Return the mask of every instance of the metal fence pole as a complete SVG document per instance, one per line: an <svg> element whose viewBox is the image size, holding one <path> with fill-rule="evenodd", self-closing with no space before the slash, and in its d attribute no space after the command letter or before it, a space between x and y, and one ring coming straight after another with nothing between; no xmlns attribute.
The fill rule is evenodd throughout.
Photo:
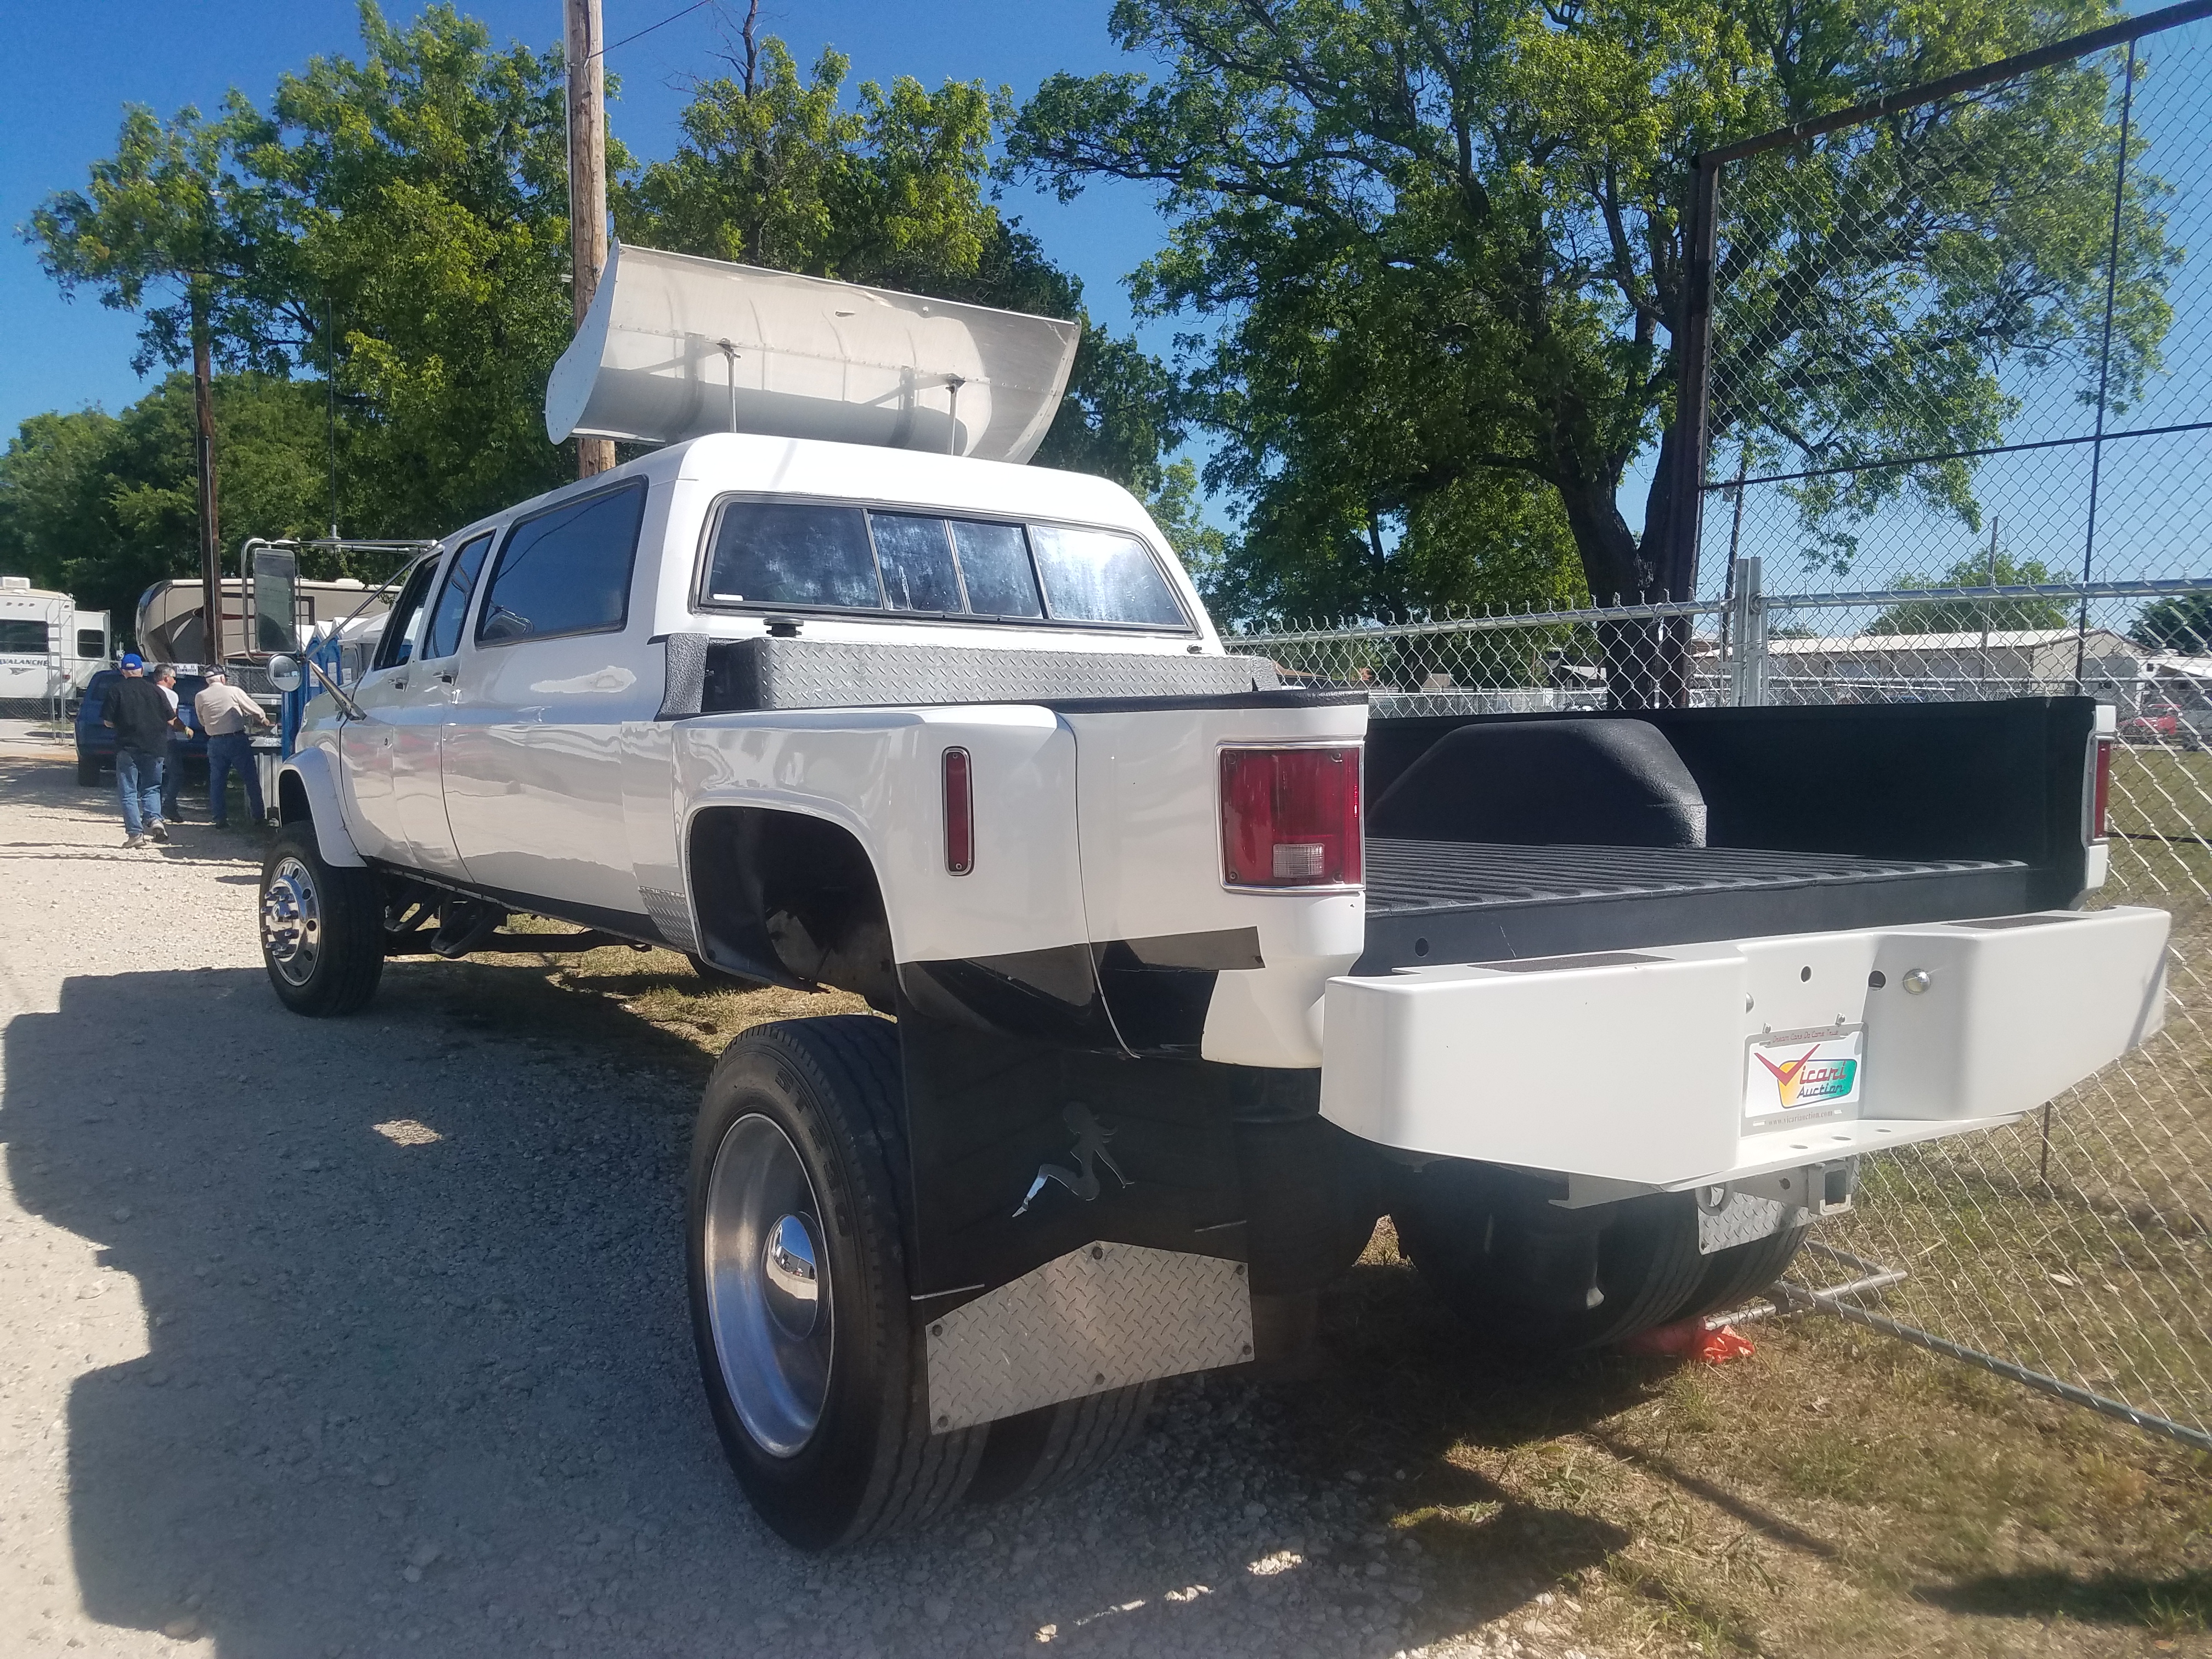
<svg viewBox="0 0 2212 1659"><path fill-rule="evenodd" d="M1732 650L1730 663L1730 698L1736 707L1763 707L1766 701L1767 609L1760 587L1760 558L1754 556L1736 559L1732 566L1730 623Z"/></svg>

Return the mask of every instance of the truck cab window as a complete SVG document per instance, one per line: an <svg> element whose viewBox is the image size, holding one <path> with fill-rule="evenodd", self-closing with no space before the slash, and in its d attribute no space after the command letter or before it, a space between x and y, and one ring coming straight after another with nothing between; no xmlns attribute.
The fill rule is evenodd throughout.
<svg viewBox="0 0 2212 1659"><path fill-rule="evenodd" d="M1138 539L1119 532L1061 526L1030 526L1030 542L1051 615L1054 619L1173 627L1188 627L1187 619L1151 551Z"/></svg>
<svg viewBox="0 0 2212 1659"><path fill-rule="evenodd" d="M944 520L933 517L872 513L868 515L887 601L892 610L960 612L966 609Z"/></svg>
<svg viewBox="0 0 2212 1659"><path fill-rule="evenodd" d="M432 614L422 653L425 659L436 659L453 655L459 648L465 615L493 537L488 532L465 544L452 562L440 590L437 603Z"/></svg>
<svg viewBox="0 0 2212 1659"><path fill-rule="evenodd" d="M737 501L725 504L714 540L707 582L708 598L718 602L879 609L884 602L865 514L860 508L795 503Z"/></svg>
<svg viewBox="0 0 2212 1659"><path fill-rule="evenodd" d="M523 639L620 629L626 623L629 586L646 495L645 482L635 479L605 493L568 503L519 522L509 531L494 568L474 636L479 643L504 643Z"/></svg>
<svg viewBox="0 0 2212 1659"><path fill-rule="evenodd" d="M1018 525L996 522L952 520L950 527L966 589L969 610L979 615L1038 619L1043 612L1023 528Z"/></svg>
<svg viewBox="0 0 2212 1659"><path fill-rule="evenodd" d="M427 604L439 565L436 557L423 558L409 578L390 612L373 667L381 670L402 665L412 660L420 641Z"/></svg>

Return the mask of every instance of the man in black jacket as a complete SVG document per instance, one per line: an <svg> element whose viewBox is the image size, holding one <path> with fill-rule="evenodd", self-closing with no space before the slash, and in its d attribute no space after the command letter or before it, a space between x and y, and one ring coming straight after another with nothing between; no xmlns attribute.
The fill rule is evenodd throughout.
<svg viewBox="0 0 2212 1659"><path fill-rule="evenodd" d="M119 662L122 678L107 695L101 720L118 732L117 775L128 848L167 840L167 827L160 814L163 757L173 713L158 685L143 677L143 660L136 653L125 653Z"/></svg>

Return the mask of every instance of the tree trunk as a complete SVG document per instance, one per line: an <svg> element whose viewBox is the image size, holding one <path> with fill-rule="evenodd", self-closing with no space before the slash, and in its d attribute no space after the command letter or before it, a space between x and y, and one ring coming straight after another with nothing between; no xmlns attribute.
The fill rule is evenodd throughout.
<svg viewBox="0 0 2212 1659"><path fill-rule="evenodd" d="M1594 604L1601 607L1693 599L1696 580L1695 520L1680 511L1674 471L1679 464L1678 429L1671 423L1662 435L1656 473L1647 497L1644 533L1639 541L1618 508L1616 488L1602 468L1588 470L1578 480L1559 487ZM1692 638L1691 617L1633 618L1597 626L1604 652L1609 702L1616 708L1683 707L1688 700Z"/></svg>

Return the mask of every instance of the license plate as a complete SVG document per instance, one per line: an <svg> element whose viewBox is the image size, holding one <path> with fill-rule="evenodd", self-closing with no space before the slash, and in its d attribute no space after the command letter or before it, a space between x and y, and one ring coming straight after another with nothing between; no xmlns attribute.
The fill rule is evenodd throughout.
<svg viewBox="0 0 2212 1659"><path fill-rule="evenodd" d="M1856 1106L1863 1080L1863 1026L1764 1034L1750 1042L1746 1071L1744 1114L1747 1121L1838 1115Z"/></svg>

